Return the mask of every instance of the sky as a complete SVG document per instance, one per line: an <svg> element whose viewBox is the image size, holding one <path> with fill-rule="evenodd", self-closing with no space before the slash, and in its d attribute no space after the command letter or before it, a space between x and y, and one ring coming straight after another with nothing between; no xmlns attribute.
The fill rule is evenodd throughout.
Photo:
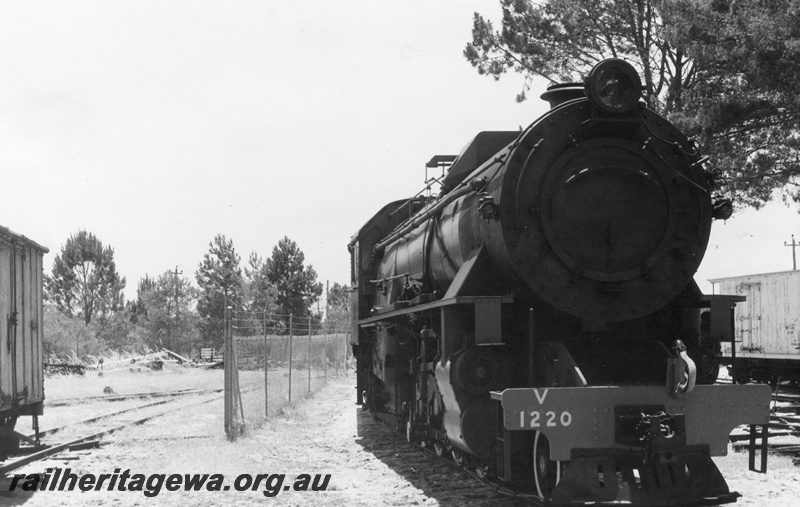
<svg viewBox="0 0 800 507"><path fill-rule="evenodd" d="M230 238L244 265L252 251L266 259L284 235L295 241L322 282L349 283L348 239L384 204L416 194L423 187L425 161L438 154L455 154L482 130L516 130L533 122L548 106L537 98L544 84L520 105L514 99L524 80L512 73L498 81L479 75L462 56L476 10L492 20L500 20L499 2L489 1L236 1L78 1L0 1L0 167L5 195L0 200L0 224L49 248L44 270L50 273L54 257L71 234L86 229L114 249L117 269L127 280L126 297L133 300L139 279L177 269L191 280L216 234ZM702 287L710 292L709 278L791 269L791 233L800 241L798 213L776 202L760 212L748 211L715 226L706 260L697 275Z"/></svg>

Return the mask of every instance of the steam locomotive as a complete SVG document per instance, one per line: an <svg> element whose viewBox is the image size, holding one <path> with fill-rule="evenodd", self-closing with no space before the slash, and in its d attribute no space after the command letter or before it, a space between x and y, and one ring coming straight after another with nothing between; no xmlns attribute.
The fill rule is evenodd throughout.
<svg viewBox="0 0 800 507"><path fill-rule="evenodd" d="M615 58L595 65L583 84L554 85L542 96L552 108L521 132L481 132L456 156L435 156L427 166L444 168L439 194L388 203L351 238L353 347L357 362L357 404L407 435L504 486L552 504L571 503L654 505L728 503L736 499L710 457L726 454L729 433L740 424L766 425L769 415L770 388L763 385L713 385L718 371L715 356L721 342L732 340L732 311L740 296L703 295L693 279L707 246L712 220L730 217L731 201L713 196L713 176L694 145L675 125L644 105L640 76L629 63Z"/></svg>

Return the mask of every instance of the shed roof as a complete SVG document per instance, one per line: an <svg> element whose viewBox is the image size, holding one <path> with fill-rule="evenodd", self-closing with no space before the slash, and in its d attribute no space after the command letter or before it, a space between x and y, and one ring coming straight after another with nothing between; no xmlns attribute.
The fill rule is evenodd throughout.
<svg viewBox="0 0 800 507"><path fill-rule="evenodd" d="M713 279L706 280L711 283L716 283L727 280L733 280L754 277L761 277L765 276L770 277L775 277L800 276L800 270L789 270L785 271L766 273L751 274L726 277L722 277Z"/></svg>
<svg viewBox="0 0 800 507"><path fill-rule="evenodd" d="M42 253L48 253L49 249L22 235L14 232L4 226L0 226L0 240L1 240L13 243L22 243L39 251Z"/></svg>

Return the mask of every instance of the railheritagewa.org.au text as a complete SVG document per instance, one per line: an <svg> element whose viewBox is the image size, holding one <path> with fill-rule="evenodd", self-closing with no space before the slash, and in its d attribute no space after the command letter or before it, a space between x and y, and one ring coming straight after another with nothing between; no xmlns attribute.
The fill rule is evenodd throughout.
<svg viewBox="0 0 800 507"><path fill-rule="evenodd" d="M77 474L72 472L70 468L49 468L45 474L15 474L9 484L9 491L46 491L50 492L79 491L83 492L100 491L138 492L147 497L156 497L163 491L175 492L212 491L245 491L260 492L267 497L273 497L284 491L326 491L331 477L331 474L301 474L291 477L284 474L239 474L230 484L222 474L151 474L131 473L130 469L115 468L112 474Z"/></svg>

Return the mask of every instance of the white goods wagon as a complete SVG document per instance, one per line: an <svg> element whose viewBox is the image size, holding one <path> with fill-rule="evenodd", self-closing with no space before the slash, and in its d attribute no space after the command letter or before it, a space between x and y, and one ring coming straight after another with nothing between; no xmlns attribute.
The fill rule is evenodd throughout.
<svg viewBox="0 0 800 507"><path fill-rule="evenodd" d="M38 415L42 415L44 398L42 341L43 327L43 256L48 249L0 225L0 314L5 320L0 326L0 457L13 453L19 447L19 439L24 437L13 430L19 416L34 416L34 427L38 427Z"/></svg>
<svg viewBox="0 0 800 507"><path fill-rule="evenodd" d="M730 343L722 343L722 363L729 363L734 380L741 383L753 380L776 383L780 380L800 380L800 271L785 271L781 272L732 277L709 280L715 287L715 292L746 296L746 301L737 304L734 313L735 335L735 347L731 349Z"/></svg>

